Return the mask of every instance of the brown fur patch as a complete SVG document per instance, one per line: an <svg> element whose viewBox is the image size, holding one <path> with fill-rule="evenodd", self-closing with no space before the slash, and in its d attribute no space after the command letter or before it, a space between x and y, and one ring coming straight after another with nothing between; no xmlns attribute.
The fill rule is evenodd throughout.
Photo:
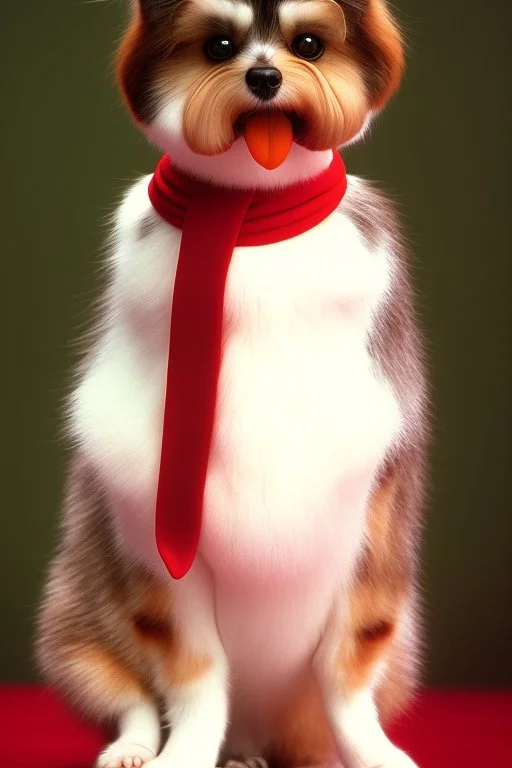
<svg viewBox="0 0 512 768"><path fill-rule="evenodd" d="M142 122L150 122L154 115L155 103L151 96L152 70L155 63L158 59L161 46L160 41L155 35L150 33L141 13L137 12L123 38L117 54L117 75L120 89L130 110L137 121Z"/></svg>
<svg viewBox="0 0 512 768"><path fill-rule="evenodd" d="M363 28L368 39L374 48L380 74L377 88L373 94L373 101L372 105L374 109L382 109L400 85L405 65L405 60L402 36L396 23L392 17L385 0L371 0L367 11L362 20Z"/></svg>
<svg viewBox="0 0 512 768"><path fill-rule="evenodd" d="M72 465L64 507L63 536L46 585L39 619L37 649L39 664L47 679L87 713L99 718L118 715L128 704L152 693L160 695L166 692L171 684L180 685L194 680L209 668L210 661L190 654L184 649L172 620L173 581L159 581L144 568L130 560L128 553L119 552L110 514L94 475L78 457Z"/></svg>
<svg viewBox="0 0 512 768"><path fill-rule="evenodd" d="M385 0L368 0L364 9L349 4L345 6L347 18L347 43L352 57L361 64L363 70L372 109L377 110L382 109L395 92L400 84L405 64L404 48L402 36Z"/></svg>
<svg viewBox="0 0 512 768"><path fill-rule="evenodd" d="M133 588L134 592L133 601L133 613L136 623L159 626L161 627L168 626L170 629L172 598L172 582L164 582L158 581L149 573L141 570L137 575Z"/></svg>
<svg viewBox="0 0 512 768"><path fill-rule="evenodd" d="M191 654L184 646L173 624L172 617L172 591L169 583L157 582L150 574L143 572L134 585L135 597L133 603L133 625L135 641L143 647L145 653L152 657L159 687L182 685L192 682L205 674L212 665L212 661L208 657Z"/></svg>
<svg viewBox="0 0 512 768"><path fill-rule="evenodd" d="M378 482L373 492L371 503L367 519L367 530L366 540L372 552L374 563L385 569L389 553L390 539L393 533L393 520L397 490L398 478L394 467L388 463L382 471Z"/></svg>
<svg viewBox="0 0 512 768"><path fill-rule="evenodd" d="M235 59L223 66L212 68L205 63L199 53L186 65L189 81L183 120L184 135L188 145L195 152L206 155L218 154L228 149L235 139L235 123L240 114L249 109L249 101L244 82L246 67ZM190 82L190 75L195 75L194 81Z"/></svg>
<svg viewBox="0 0 512 768"><path fill-rule="evenodd" d="M207 656L198 656L190 653L184 648L173 645L165 660L165 667L167 674L167 679L170 685L184 685L189 684L202 677L213 667L213 660Z"/></svg>
<svg viewBox="0 0 512 768"><path fill-rule="evenodd" d="M130 632L130 601L133 594L132 581L137 579L137 569L117 550L111 517L107 509L98 482L78 455L71 466L63 512L61 537L58 552L52 563L44 591L38 622L36 652L39 665L46 678L89 714L95 717L113 716L123 710L132 696L137 700L150 689L150 677L133 644Z"/></svg>
<svg viewBox="0 0 512 768"><path fill-rule="evenodd" d="M372 625L370 616L363 615L369 603L363 603L364 598L355 598L354 603L361 599L361 604L356 608L361 614L359 618L363 623L361 627L353 627L350 631L352 636L344 638L338 656L338 666L341 673L341 684L344 691L353 691L358 690L370 684L374 676L376 667L381 659L385 657L391 645L395 628L395 615L387 619L380 619ZM370 597L377 602L371 608L378 611L378 602L381 596L375 589Z"/></svg>
<svg viewBox="0 0 512 768"><path fill-rule="evenodd" d="M344 691L354 691L369 685L374 678L379 663L402 652L397 640L398 626L413 591L414 553L408 543L408 525L401 502L402 485L404 480L400 462L387 464L384 468L374 491L367 518L366 545L360 562L356 580L349 597L348 620L344 628L337 659L339 682ZM408 680L403 680L403 691L395 690L397 701L404 699L409 689ZM387 684L384 677L383 688Z"/></svg>
<svg viewBox="0 0 512 768"><path fill-rule="evenodd" d="M146 692L136 677L128 668L103 646L94 644L72 647L68 649L70 662L79 670L79 676L83 678L84 687L101 696L115 698L121 696L133 699L143 696Z"/></svg>
<svg viewBox="0 0 512 768"><path fill-rule="evenodd" d="M275 723L276 736L265 756L273 768L297 768L301 766L325 765L329 760L335 759L337 754L335 741L324 710L320 688L311 672L300 683L290 699L289 705Z"/></svg>
<svg viewBox="0 0 512 768"><path fill-rule="evenodd" d="M362 128L368 107L365 94L364 82L357 66L349 57L328 49L320 60L313 63L298 58L283 49L275 57L275 63L283 75L284 88L289 95L290 109L296 112L304 122L304 130L298 135L298 142L310 149L320 151L344 144L353 138Z"/></svg>
<svg viewBox="0 0 512 768"><path fill-rule="evenodd" d="M93 641L67 645L61 651L57 666L53 669L52 682L57 685L68 699L90 717L101 719L110 716L116 716L126 708L145 699L150 699L150 692L129 666L118 658L105 646Z"/></svg>
<svg viewBox="0 0 512 768"><path fill-rule="evenodd" d="M161 690L165 691L170 688L189 684L205 675L213 665L212 659L207 656L202 656L192 653L184 646L179 637L168 624L154 619L146 615L140 615L135 618L135 630L138 642L145 646L145 651L152 660L155 677L155 685Z"/></svg>

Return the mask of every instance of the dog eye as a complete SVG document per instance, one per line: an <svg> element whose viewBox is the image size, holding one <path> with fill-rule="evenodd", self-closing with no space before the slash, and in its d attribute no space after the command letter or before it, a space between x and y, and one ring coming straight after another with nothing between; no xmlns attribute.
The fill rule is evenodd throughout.
<svg viewBox="0 0 512 768"><path fill-rule="evenodd" d="M217 62L224 61L234 56L235 52L235 47L232 41L226 37L214 37L206 43L205 48L206 55L213 61Z"/></svg>
<svg viewBox="0 0 512 768"><path fill-rule="evenodd" d="M322 41L314 35L308 34L301 34L294 39L292 43L292 50L298 57L309 60L315 60L320 58L324 52L324 45Z"/></svg>

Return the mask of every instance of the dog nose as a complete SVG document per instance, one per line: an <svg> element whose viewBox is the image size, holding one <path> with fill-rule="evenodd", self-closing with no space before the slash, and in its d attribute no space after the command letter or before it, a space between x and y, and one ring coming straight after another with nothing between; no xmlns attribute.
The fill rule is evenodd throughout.
<svg viewBox="0 0 512 768"><path fill-rule="evenodd" d="M276 67L253 67L246 72L246 81L249 88L259 99L266 101L275 97L282 83L282 74Z"/></svg>

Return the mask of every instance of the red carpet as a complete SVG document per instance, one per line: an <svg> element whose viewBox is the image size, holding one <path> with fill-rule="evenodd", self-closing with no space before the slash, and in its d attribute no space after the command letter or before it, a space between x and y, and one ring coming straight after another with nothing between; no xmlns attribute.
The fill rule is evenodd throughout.
<svg viewBox="0 0 512 768"><path fill-rule="evenodd" d="M510 737L512 721L512 693L483 693L427 692L420 697L408 715L392 728L392 735L395 741L409 752L422 768L505 768L510 764ZM0 762L1 768L90 768L104 741L103 735L95 729L80 722L62 703L56 695L44 689L32 687L0 687L0 731L3 735ZM193 766L178 766L175 768L193 768Z"/></svg>

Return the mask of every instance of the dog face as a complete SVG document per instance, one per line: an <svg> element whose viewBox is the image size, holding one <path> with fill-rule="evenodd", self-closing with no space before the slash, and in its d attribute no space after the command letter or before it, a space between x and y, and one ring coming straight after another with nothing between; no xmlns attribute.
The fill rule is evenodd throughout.
<svg viewBox="0 0 512 768"><path fill-rule="evenodd" d="M400 35L384 0L134 0L133 20L119 51L118 68L120 84L130 109L143 130L154 135L156 125L160 145L180 137L196 155L216 155L227 151L242 133L245 120L259 110L279 110L290 118L296 143L312 151L332 149L354 140L374 113L382 108L398 86L403 68L403 49Z"/></svg>

